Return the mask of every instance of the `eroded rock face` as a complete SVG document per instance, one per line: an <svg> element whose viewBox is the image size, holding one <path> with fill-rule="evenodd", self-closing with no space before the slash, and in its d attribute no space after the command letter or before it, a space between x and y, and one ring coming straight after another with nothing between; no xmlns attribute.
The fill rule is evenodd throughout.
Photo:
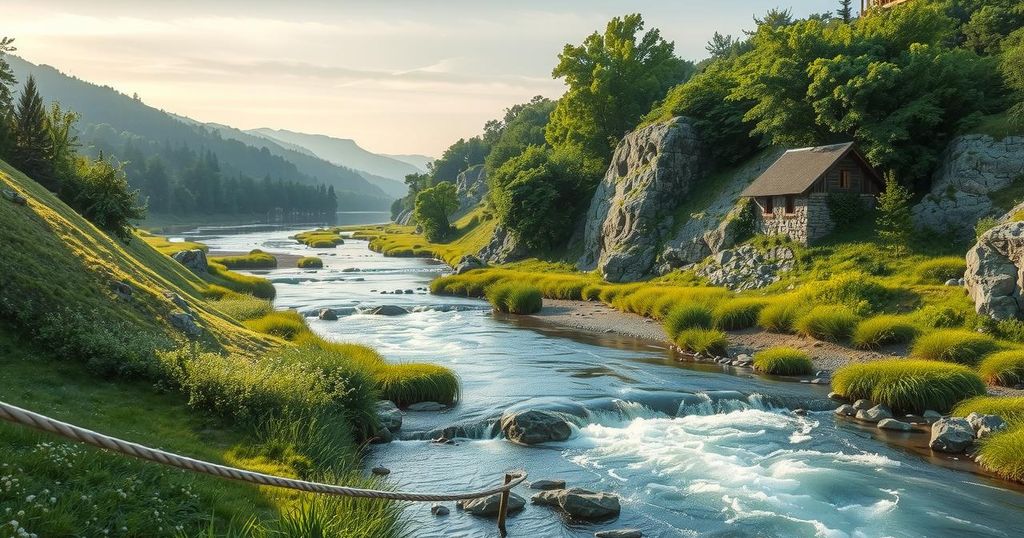
<svg viewBox="0 0 1024 538"><path fill-rule="evenodd" d="M686 118L674 118L668 121L649 126L630 133L618 144L606 175L596 190L586 217L584 236L584 253L578 263L582 270L599 269L606 280L616 282L639 280L652 272L662 244L672 232L674 211L683 199L702 178L703 162L700 139L693 127Z"/></svg>
<svg viewBox="0 0 1024 538"><path fill-rule="evenodd" d="M477 165L466 170L459 174L456 179L456 190L459 204L459 208L456 213L457 217L463 215L472 209L482 201L488 190L486 178L486 173L483 165Z"/></svg>
<svg viewBox="0 0 1024 538"><path fill-rule="evenodd" d="M1018 136L996 140L986 135L966 135L954 139L947 149L942 162L933 179L931 193L912 209L916 226L950 234L962 238L968 238L972 234L974 225L980 218L993 215L996 211L989 195L1010 185L1024 176L1024 137Z"/></svg>
<svg viewBox="0 0 1024 538"><path fill-rule="evenodd" d="M496 228L489 244L479 253L479 257L488 263L497 264L508 263L526 258L529 254L526 248L520 244L516 237L503 226L499 224Z"/></svg>
<svg viewBox="0 0 1024 538"><path fill-rule="evenodd" d="M205 275L208 271L208 262L205 251L198 249L180 251L174 254L172 258L180 263L194 273L198 275Z"/></svg>
<svg viewBox="0 0 1024 538"><path fill-rule="evenodd" d="M1018 318L1022 317L1021 270L1024 265L1024 222L1011 222L999 225L985 233L968 252L966 257L967 267L964 278L967 291L973 300L978 313L1000 320Z"/></svg>

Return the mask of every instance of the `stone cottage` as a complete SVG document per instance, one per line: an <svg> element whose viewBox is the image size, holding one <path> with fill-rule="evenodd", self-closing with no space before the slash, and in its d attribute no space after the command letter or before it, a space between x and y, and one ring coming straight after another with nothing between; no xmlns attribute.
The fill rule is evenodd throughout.
<svg viewBox="0 0 1024 538"><path fill-rule="evenodd" d="M786 235L792 240L806 245L829 234L834 227L829 208L829 197L833 194L846 193L860 196L867 207L873 207L877 196L884 186L882 178L851 143L788 150L743 192L742 196L754 200L755 233L770 235Z"/></svg>

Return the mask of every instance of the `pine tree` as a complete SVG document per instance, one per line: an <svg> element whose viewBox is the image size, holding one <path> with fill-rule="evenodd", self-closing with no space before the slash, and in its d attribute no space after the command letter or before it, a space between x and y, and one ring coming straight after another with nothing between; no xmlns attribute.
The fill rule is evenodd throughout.
<svg viewBox="0 0 1024 538"><path fill-rule="evenodd" d="M7 157L13 144L13 88L16 83L16 79L8 63L4 60L3 55L17 50L12 44L14 40L4 36L0 41L0 158Z"/></svg>
<svg viewBox="0 0 1024 538"><path fill-rule="evenodd" d="M878 215L876 222L879 238L897 255L902 255L905 251L910 242L912 231L912 217L909 203L911 198L911 192L898 182L893 175L889 174L886 178L885 191L878 197L877 204Z"/></svg>
<svg viewBox="0 0 1024 538"><path fill-rule="evenodd" d="M12 153L13 164L21 171L52 191L57 191L59 186L53 175L53 165L52 161L53 151L52 142L48 128L46 110L37 89L34 78L30 76L25 85L14 118L14 147Z"/></svg>
<svg viewBox="0 0 1024 538"><path fill-rule="evenodd" d="M846 23L852 22L853 17L853 13L852 0L840 0L840 7L837 13L838 17L842 19Z"/></svg>

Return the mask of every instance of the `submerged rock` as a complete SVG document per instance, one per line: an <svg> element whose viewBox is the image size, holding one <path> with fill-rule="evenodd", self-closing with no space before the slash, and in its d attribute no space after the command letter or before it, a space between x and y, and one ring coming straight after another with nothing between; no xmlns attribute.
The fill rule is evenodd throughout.
<svg viewBox="0 0 1024 538"><path fill-rule="evenodd" d="M540 410L527 410L503 414L500 421L501 429L507 439L515 443L525 445L534 445L549 442L558 442L567 440L572 435L572 428L566 415L557 412Z"/></svg>
<svg viewBox="0 0 1024 538"><path fill-rule="evenodd" d="M381 476L385 476L389 475L391 471L387 468L383 467L374 467L371 471L374 475Z"/></svg>
<svg viewBox="0 0 1024 538"><path fill-rule="evenodd" d="M638 529L617 529L613 530L599 531L594 534L595 538L642 538L642 532Z"/></svg>
<svg viewBox="0 0 1024 538"><path fill-rule="evenodd" d="M970 422L963 418L950 417L940 419L932 425L931 433L930 448L938 452L955 453L962 453L972 444L975 438L975 432Z"/></svg>
<svg viewBox="0 0 1024 538"><path fill-rule="evenodd" d="M866 410L859 410L856 415L856 419L872 422L878 422L884 419L889 419L893 418L892 412L887 406L881 405L877 405Z"/></svg>
<svg viewBox="0 0 1024 538"><path fill-rule="evenodd" d="M549 490L564 489L566 486L566 480L535 480L530 485L530 489L539 490Z"/></svg>
<svg viewBox="0 0 1024 538"><path fill-rule="evenodd" d="M450 511L447 507L441 504L436 503L431 506L431 513L436 516L444 516L449 515Z"/></svg>
<svg viewBox="0 0 1024 538"><path fill-rule="evenodd" d="M460 501L456 506L469 513L476 516L489 517L498 515L501 494L497 493L486 497L465 501ZM525 499L514 493L510 493L507 508L507 513L512 514L520 511L525 507L526 503Z"/></svg>
<svg viewBox="0 0 1024 538"><path fill-rule="evenodd" d="M853 406L848 404L844 404L835 409L834 414L842 416L854 416L857 412Z"/></svg>
<svg viewBox="0 0 1024 538"><path fill-rule="evenodd" d="M445 405L437 402L431 402L420 402L409 405L406 409L409 411L418 412L425 412L440 411L448 408Z"/></svg>
<svg viewBox="0 0 1024 538"><path fill-rule="evenodd" d="M878 428L881 429L895 431L910 431L914 428L911 424L891 418L886 418L878 421Z"/></svg>
<svg viewBox="0 0 1024 538"><path fill-rule="evenodd" d="M330 321L334 321L338 320L337 312L332 309L328 308L324 308L318 311L317 317L321 320Z"/></svg>
<svg viewBox="0 0 1024 538"><path fill-rule="evenodd" d="M391 400L382 400L375 403L375 412L380 422L382 427L392 432L396 432L400 430L403 422L403 415L397 406Z"/></svg>
<svg viewBox="0 0 1024 538"><path fill-rule="evenodd" d="M371 315L394 316L404 315L409 313L408 309L394 305L384 305L375 307L365 312Z"/></svg>

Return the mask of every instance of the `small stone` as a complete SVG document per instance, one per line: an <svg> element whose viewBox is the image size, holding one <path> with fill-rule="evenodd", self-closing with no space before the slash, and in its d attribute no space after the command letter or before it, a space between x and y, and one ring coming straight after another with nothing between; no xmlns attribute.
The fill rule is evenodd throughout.
<svg viewBox="0 0 1024 538"><path fill-rule="evenodd" d="M950 279L945 282L946 287L947 286L948 286L952 287L961 285L958 279Z"/></svg>
<svg viewBox="0 0 1024 538"><path fill-rule="evenodd" d="M380 305L365 312L371 315L394 316L404 315L409 313L409 311L399 306L393 305ZM399 291L395 293L402 293Z"/></svg>
<svg viewBox="0 0 1024 538"><path fill-rule="evenodd" d="M795 410L794 409L793 413L798 416L806 416L807 414L807 410L802 408L799 408Z"/></svg>
<svg viewBox="0 0 1024 538"><path fill-rule="evenodd" d="M535 480L530 485L530 489L541 490L551 490L564 489L566 486L566 480Z"/></svg>
<svg viewBox="0 0 1024 538"><path fill-rule="evenodd" d="M941 419L943 415L933 410L926 410L922 416L925 419L932 421L936 420Z"/></svg>
<svg viewBox="0 0 1024 538"><path fill-rule="evenodd" d="M608 530L595 532L595 538L642 538L642 532L637 529L618 529L616 530Z"/></svg>
<svg viewBox="0 0 1024 538"><path fill-rule="evenodd" d="M853 406L848 404L844 404L835 409L834 414L842 416L851 416L855 415L857 411L855 410Z"/></svg>
<svg viewBox="0 0 1024 538"><path fill-rule="evenodd" d="M382 400L375 403L375 412L380 422L382 427L392 432L396 432L400 430L403 422L403 416L401 412L395 404L388 400Z"/></svg>
<svg viewBox="0 0 1024 538"><path fill-rule="evenodd" d="M563 490L559 498L559 506L571 516L582 519L595 520L619 515L621 509L618 497L612 494L603 492L597 493L582 489L574 488L567 490Z"/></svg>
<svg viewBox="0 0 1024 538"><path fill-rule="evenodd" d="M975 432L970 422L963 418L951 417L940 419L933 424L931 431L930 448L935 451L949 453L962 453L972 444L975 438Z"/></svg>
<svg viewBox="0 0 1024 538"><path fill-rule="evenodd" d="M23 206L27 204L26 198L22 196L18 193L12 190L4 189L1 191L3 197L9 201L18 205L22 205Z"/></svg>
<svg viewBox="0 0 1024 538"><path fill-rule="evenodd" d="M866 410L862 409L857 411L856 418L860 420L871 422L878 422L884 419L888 419L893 418L892 411L886 406L882 405L878 405Z"/></svg>
<svg viewBox="0 0 1024 538"><path fill-rule="evenodd" d="M869 400L863 399L859 399L853 404L854 410L866 410L874 406Z"/></svg>
<svg viewBox="0 0 1024 538"><path fill-rule="evenodd" d="M374 475L381 476L385 476L389 475L391 471L387 468L383 467L375 467L370 470Z"/></svg>
<svg viewBox="0 0 1024 538"><path fill-rule="evenodd" d="M913 429L913 425L891 418L887 418L879 421L878 424L878 428L881 429L896 431L910 431Z"/></svg>
<svg viewBox="0 0 1024 538"><path fill-rule="evenodd" d="M848 402L849 400L843 395L837 392L830 392L827 397L831 400L841 402Z"/></svg>
<svg viewBox="0 0 1024 538"><path fill-rule="evenodd" d="M485 517L496 516L498 512L501 494L494 494L487 497L465 501L462 504L462 509L471 514L477 516ZM508 513L515 513L520 511L525 507L526 503L525 499L514 493L510 493L507 508Z"/></svg>
<svg viewBox="0 0 1024 538"><path fill-rule="evenodd" d="M431 513L436 516L444 516L449 515L450 511L447 507L441 504L434 503L431 508Z"/></svg>
<svg viewBox="0 0 1024 538"><path fill-rule="evenodd" d="M553 490L542 491L531 496L531 503L540 506L558 506L560 497L563 492L562 488Z"/></svg>

